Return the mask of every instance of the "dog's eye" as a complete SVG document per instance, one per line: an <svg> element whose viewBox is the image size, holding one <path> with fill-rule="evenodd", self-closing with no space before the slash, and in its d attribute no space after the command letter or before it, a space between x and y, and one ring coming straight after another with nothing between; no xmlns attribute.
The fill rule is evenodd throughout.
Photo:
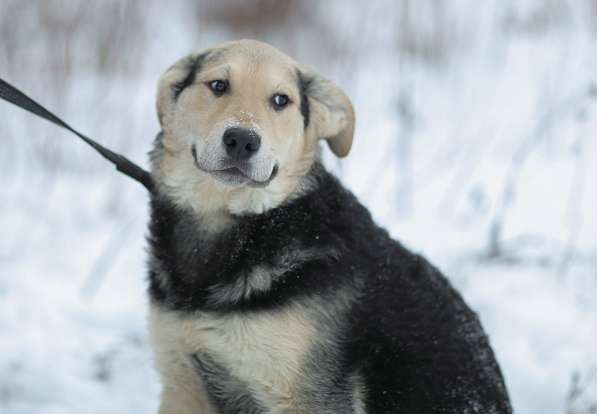
<svg viewBox="0 0 597 414"><path fill-rule="evenodd" d="M220 96L226 92L228 88L228 82L224 80L214 80L210 82L209 81L208 85L211 90L216 96Z"/></svg>
<svg viewBox="0 0 597 414"><path fill-rule="evenodd" d="M274 108L274 109L279 110L283 109L285 107L289 104L290 100L288 96L284 94L277 94L272 97L272 104Z"/></svg>

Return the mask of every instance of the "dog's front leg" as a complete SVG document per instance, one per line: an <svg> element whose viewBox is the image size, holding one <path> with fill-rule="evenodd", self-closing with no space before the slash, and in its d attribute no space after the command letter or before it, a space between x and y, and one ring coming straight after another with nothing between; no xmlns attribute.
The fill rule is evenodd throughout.
<svg viewBox="0 0 597 414"><path fill-rule="evenodd" d="M160 405L158 413L161 414L218 414L218 412L212 405L207 397L207 394L199 395L196 392L192 393L185 389L176 388L169 386L165 386L163 391Z"/></svg>

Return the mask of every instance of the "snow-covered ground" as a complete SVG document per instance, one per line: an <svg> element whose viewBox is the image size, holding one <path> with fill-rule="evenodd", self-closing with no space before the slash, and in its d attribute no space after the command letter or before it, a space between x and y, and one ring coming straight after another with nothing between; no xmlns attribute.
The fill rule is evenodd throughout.
<svg viewBox="0 0 597 414"><path fill-rule="evenodd" d="M0 76L16 84L84 132L143 163L158 127L154 107L155 81L161 72L184 53L226 39L250 35L272 43L339 82L353 99L359 120L353 155L339 163L328 152L325 159L392 234L439 265L481 316L505 375L517 414L590 414L597 403L597 163L597 25L597 10L591 1L437 1L301 2L290 18L267 1L258 2L281 14L282 25L262 22L236 0L223 1L253 18L261 28L227 26L219 2L195 3L147 1L142 7L109 0L85 7L73 1L28 2L10 0L0 3ZM0 102L0 230L0 413L115 413L156 411L159 389L146 338L145 249L147 197L142 187L119 175L71 135Z"/></svg>

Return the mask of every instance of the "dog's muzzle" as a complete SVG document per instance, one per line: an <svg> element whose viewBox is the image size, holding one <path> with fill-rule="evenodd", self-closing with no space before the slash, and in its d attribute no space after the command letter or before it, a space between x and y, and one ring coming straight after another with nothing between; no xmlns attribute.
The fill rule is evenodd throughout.
<svg viewBox="0 0 597 414"><path fill-rule="evenodd" d="M213 177L227 185L238 186L246 184L251 187L266 187L277 176L279 168L277 164L274 165L269 176L266 180L261 180L254 178L253 169L248 159L252 154L247 156L246 152L250 152L252 150L238 150L238 155L235 160L232 156L225 160L216 168L207 168L199 161L195 145L192 145L191 152L195 166L200 170L213 176ZM237 147L241 145L243 141L238 140L235 147L229 150L237 155ZM249 144L249 141L245 141L245 146ZM257 150L253 150L255 153Z"/></svg>

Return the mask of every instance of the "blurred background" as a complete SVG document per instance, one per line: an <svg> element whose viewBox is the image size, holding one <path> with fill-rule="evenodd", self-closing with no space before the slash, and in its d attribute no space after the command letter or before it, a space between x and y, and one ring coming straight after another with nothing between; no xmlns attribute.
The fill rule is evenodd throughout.
<svg viewBox="0 0 597 414"><path fill-rule="evenodd" d="M597 139L597 0L470 0L280 1L274 0L146 1L2 0L0 4L0 77L16 85L78 129L144 165L158 127L154 106L157 79L174 61L192 51L227 40L250 36L270 43L340 84L354 101L358 122L353 154L337 162L326 149L325 160L392 234L439 265L480 315L501 364L517 413L597 414ZM4 413L96 413L155 412L160 391L146 338L146 251L147 196L141 186L114 172L113 168L72 135L31 115L0 101L0 411Z"/></svg>

